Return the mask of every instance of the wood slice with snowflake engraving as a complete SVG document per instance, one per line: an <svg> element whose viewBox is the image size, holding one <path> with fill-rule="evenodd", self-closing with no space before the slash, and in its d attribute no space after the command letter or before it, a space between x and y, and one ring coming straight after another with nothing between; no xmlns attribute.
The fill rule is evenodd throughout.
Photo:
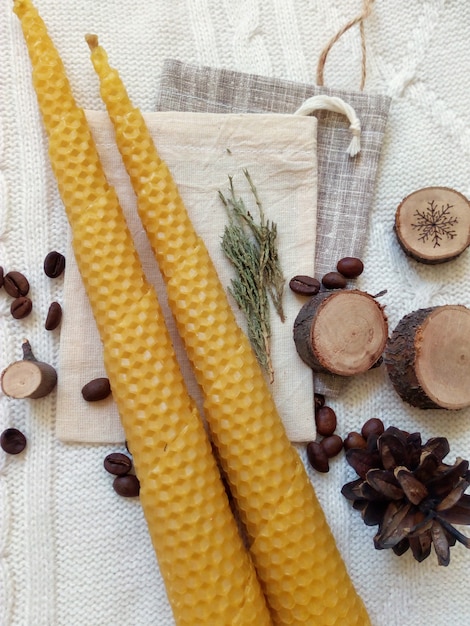
<svg viewBox="0 0 470 626"><path fill-rule="evenodd" d="M398 207L395 217L395 231L399 242L405 253L422 263L435 264L446 262L459 256L470 244L470 202L464 195L452 189L444 187L427 187L416 191L405 197Z"/></svg>

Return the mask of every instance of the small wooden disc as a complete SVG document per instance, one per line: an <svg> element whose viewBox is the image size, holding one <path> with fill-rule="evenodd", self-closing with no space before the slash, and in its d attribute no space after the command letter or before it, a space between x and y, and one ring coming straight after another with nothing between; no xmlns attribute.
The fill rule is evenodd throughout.
<svg viewBox="0 0 470 626"><path fill-rule="evenodd" d="M57 383L57 374L55 369L50 365L30 358L26 358L20 361L17 361L11 364L2 372L0 382L2 390L6 395L17 399L32 398L40 398L50 393Z"/></svg>
<svg viewBox="0 0 470 626"><path fill-rule="evenodd" d="M428 264L442 263L457 257L470 245L470 202L464 195L450 188L442 187L427 187L416 191L405 197L398 207L395 216L395 231L399 242L405 252L416 260Z"/></svg>
<svg viewBox="0 0 470 626"><path fill-rule="evenodd" d="M2 378L2 388L4 392L11 397L19 399L30 397L38 388L41 384L42 380L42 372L35 362L26 360L22 360L11 364L4 372Z"/></svg>

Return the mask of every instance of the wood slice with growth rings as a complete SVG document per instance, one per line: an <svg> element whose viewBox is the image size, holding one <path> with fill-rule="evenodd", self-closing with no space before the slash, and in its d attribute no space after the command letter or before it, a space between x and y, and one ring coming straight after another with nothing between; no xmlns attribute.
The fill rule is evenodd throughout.
<svg viewBox="0 0 470 626"><path fill-rule="evenodd" d="M46 363L37 360L32 351L30 343L27 340L22 343L23 359L10 364L1 374L1 387L4 393L8 396L18 399L30 398L34 399L46 396L53 390L57 382L57 373L54 367Z"/></svg>
<svg viewBox="0 0 470 626"><path fill-rule="evenodd" d="M384 356L385 365L394 388L403 400L412 405L424 409L459 409L470 406L470 310L462 305L445 305L416 310L402 318L393 332L387 344Z"/></svg>
<svg viewBox="0 0 470 626"><path fill-rule="evenodd" d="M386 344L388 335L388 323L382 307L371 295L359 290L345 290L336 292L328 291L321 292L311 298L301 309L294 323L294 339L299 356L317 373L328 373L347 377L362 373L370 369L381 356Z"/></svg>
<svg viewBox="0 0 470 626"><path fill-rule="evenodd" d="M459 256L470 244L470 202L464 195L452 189L444 187L428 187L416 191L405 197L396 210L394 229L398 240L404 252L416 260L426 264L436 264L446 262Z"/></svg>

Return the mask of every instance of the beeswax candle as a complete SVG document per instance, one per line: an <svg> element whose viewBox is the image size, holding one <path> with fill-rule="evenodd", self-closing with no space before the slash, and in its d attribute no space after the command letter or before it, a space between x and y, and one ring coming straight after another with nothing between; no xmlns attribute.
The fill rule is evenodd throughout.
<svg viewBox="0 0 470 626"><path fill-rule="evenodd" d="M72 229L75 253L104 347L105 365L141 485L140 497L177 626L209 625L269 626L272 622L251 561L243 545L201 420L186 390L154 290L146 281L115 192L107 183L84 113L75 103L61 60L48 35L44 23L29 0L15 0L14 9L20 19L32 63L34 84L49 139L49 155Z"/></svg>
<svg viewBox="0 0 470 626"><path fill-rule="evenodd" d="M101 83L101 94L115 128L117 143L137 197L139 212L166 283L170 306L204 395L206 416L248 538L252 555L276 624L280 626L366 625L370 623L364 605L354 589L316 496L297 453L288 440L268 387L247 338L237 325L225 292L203 242L195 232L171 174L159 156L139 110L133 107L117 71L110 68L105 51L94 36L88 36L92 61Z"/></svg>

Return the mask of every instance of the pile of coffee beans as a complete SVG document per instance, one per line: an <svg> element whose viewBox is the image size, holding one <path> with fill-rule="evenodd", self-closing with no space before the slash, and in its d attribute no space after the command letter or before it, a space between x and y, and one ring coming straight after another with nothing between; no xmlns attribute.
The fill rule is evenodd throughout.
<svg viewBox="0 0 470 626"><path fill-rule="evenodd" d="M5 273L4 268L0 266L0 288L3 288L7 294L13 298L10 308L10 312L13 318L18 319L23 319L30 315L33 309L33 300L29 297L30 285L28 278L21 272L14 270ZM44 271L47 276L51 278L57 278L62 274L65 268L65 259L64 255L56 251L51 251L46 256L44 262ZM45 330L53 330L59 326L62 318L62 310L61 305L57 302L53 302L50 306L46 317L45 326Z"/></svg>
<svg viewBox="0 0 470 626"><path fill-rule="evenodd" d="M1 268L1 277L0 286L2 286L7 294L13 298L10 308L11 315L16 319L22 319L26 317L31 313L33 306L32 301L28 296L30 285L26 276L18 271L10 271L5 274L3 268Z"/></svg>
<svg viewBox="0 0 470 626"><path fill-rule="evenodd" d="M330 407L325 404L325 398L323 394L314 394L315 408L315 419L317 434L317 440L307 443L307 455L310 465L316 470L320 472L325 473L329 471L329 460L339 454L343 447L343 442L341 437L335 433L337 425L337 419L335 411Z"/></svg>
<svg viewBox="0 0 470 626"><path fill-rule="evenodd" d="M328 272L319 280L313 277L304 275L296 275L289 281L289 286L292 291L300 295L309 296L313 296L317 294L322 287L327 290L342 289L347 288L347 281L354 279L360 276L364 269L363 263L359 258L353 257L344 257L338 261L335 271Z"/></svg>
<svg viewBox="0 0 470 626"><path fill-rule="evenodd" d="M0 433L0 446L4 452L8 453L6 454L16 455L22 452L25 448L27 443L25 435L19 430L15 428L9 428Z"/></svg>
<svg viewBox="0 0 470 626"><path fill-rule="evenodd" d="M316 410L316 420L317 432L319 436L316 441L309 442L307 445L307 456L310 464L316 471L324 473L329 472L329 460L339 454L343 448L346 451L352 448L367 448L368 442L372 439L376 440L384 431L384 423L378 418L371 418L364 423L360 432L356 431L352 431L348 433L344 440L338 435L334 433L336 426L336 416L333 410L324 404L324 397L320 394L315 394Z"/></svg>
<svg viewBox="0 0 470 626"><path fill-rule="evenodd" d="M125 454L117 452L113 452L106 456L103 464L106 471L115 477L113 481L113 487L116 493L123 497L135 497L139 496L140 490L140 483L137 477L133 472L133 463L131 458Z"/></svg>

